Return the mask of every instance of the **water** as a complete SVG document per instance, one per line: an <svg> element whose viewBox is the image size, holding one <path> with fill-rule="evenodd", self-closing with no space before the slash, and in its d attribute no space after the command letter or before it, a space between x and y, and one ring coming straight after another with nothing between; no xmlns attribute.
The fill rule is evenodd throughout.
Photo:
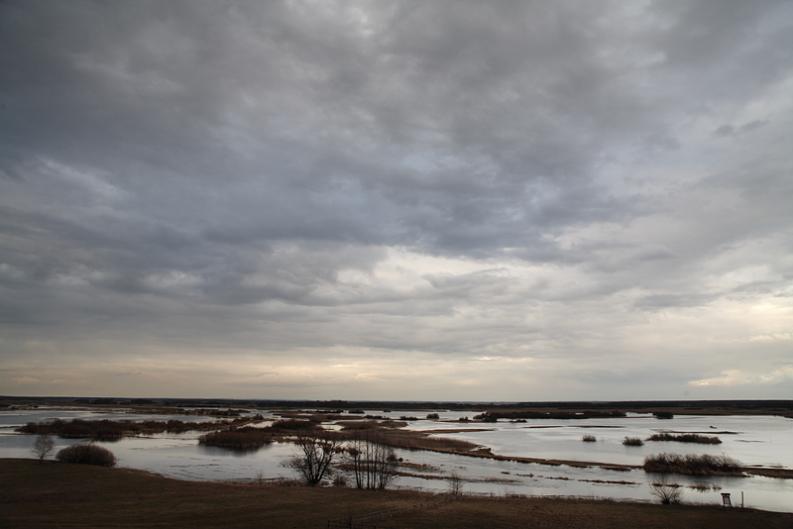
<svg viewBox="0 0 793 529"><path fill-rule="evenodd" d="M728 455L746 465L793 467L793 419L769 416L679 416L669 420L658 420L651 416L637 416L628 418L610 419L554 420L532 420L525 423L456 424L444 423L443 427L460 428L487 428L493 431L488 431L442 434L442 436L468 441L491 448L493 452L501 455L582 461L591 461L641 465L645 456L660 453ZM715 445L669 442L647 442L641 447L626 447L621 444L626 436L644 439L661 431L694 432L719 437L723 443ZM417 421L408 427L420 429L434 429L439 426L429 421ZM594 443L582 443L583 435L594 435L598 440ZM728 434L716 432L735 432Z"/></svg>
<svg viewBox="0 0 793 529"><path fill-rule="evenodd" d="M638 416L618 419L592 419L571 421L543 420L520 423L471 424L422 420L409 421L408 429L488 428L492 431L441 434L445 436L471 441L491 448L493 452L502 455L633 464L640 464L646 454L662 452L726 454L748 465L793 467L793 420L767 416L681 416L668 420ZM456 472L463 480L463 492L470 494L513 494L592 497L645 501L652 501L650 483L661 478L639 470L621 471L499 461L423 451L396 450L397 455L409 463L428 465L427 469L403 467L399 470L418 475L397 477L393 487L441 492L449 487L445 477ZM161 434L98 444L110 449L117 457L119 466L149 471L176 478L191 480L244 480L296 478L286 463L298 453L291 443L274 443L255 452L241 453L197 445L200 432L188 432L181 434ZM745 506L770 510L793 512L793 480L758 477L741 478L727 477L697 478L671 475L668 480L681 486L683 502L720 504L722 491L732 493L733 504L739 502L741 490L745 493ZM30 458L34 436L13 433L13 428L26 422L62 418L93 418L213 420L205 417L136 415L127 413L48 409L44 410L0 412L0 458ZM644 447L625 447L620 443L625 436L645 437L660 430L691 431L733 431L737 434L718 434L724 444L715 446L673 443L646 443ZM428 411L390 412L367 410L366 414L425 417ZM454 421L461 416L473 416L475 412L439 412L442 420ZM56 438L56 450L80 441ZM583 443L580 437L590 433L598 438L597 443ZM530 428L533 426L554 426L550 428Z"/></svg>

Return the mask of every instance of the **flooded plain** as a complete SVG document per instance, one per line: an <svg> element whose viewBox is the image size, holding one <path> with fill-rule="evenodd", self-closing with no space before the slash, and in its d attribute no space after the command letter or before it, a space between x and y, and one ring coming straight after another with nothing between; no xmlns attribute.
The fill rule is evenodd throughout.
<svg viewBox="0 0 793 529"><path fill-rule="evenodd" d="M434 435L464 440L489 448L497 455L589 462L641 465L646 455L661 453L728 455L746 466L793 468L793 419L769 416L706 416L682 415L665 421L648 415L630 415L624 418L565 420L543 419L517 423L501 420L495 423L459 422L460 417L473 417L478 412L437 410L440 420L408 419L406 428L418 430L452 430ZM594 497L622 500L653 501L650 484L662 478L639 469L607 470L602 468L515 462L425 451L394 450L402 462L393 487L443 492L448 488L448 476L456 473L463 481L463 492L470 494L513 494ZM252 452L242 453L198 445L200 431L125 438L115 442L99 442L116 454L119 466L144 470L180 479L249 481L295 478L294 472L285 464L298 453L292 443L274 443ZM689 503L721 503L721 493L731 493L733 504L740 504L742 492L745 506L769 510L793 512L793 480L755 476L747 477L698 477L669 475L668 482L680 485L683 501ZM190 415L132 414L122 411L65 410L53 409L0 412L0 458L33 458L31 449L35 436L16 433L14 429L29 422L40 422L55 419L98 419L212 421L216 418ZM709 434L721 438L722 444L709 445L646 441L642 447L626 447L621 444L625 436L645 438L663 431ZM395 419L427 416L428 410L387 412L367 409L366 414L385 416ZM56 450L81 441L55 437ZM266 425L275 416L268 410L250 410L264 416ZM595 435L596 442L582 442L583 435ZM335 428L331 422L324 427Z"/></svg>

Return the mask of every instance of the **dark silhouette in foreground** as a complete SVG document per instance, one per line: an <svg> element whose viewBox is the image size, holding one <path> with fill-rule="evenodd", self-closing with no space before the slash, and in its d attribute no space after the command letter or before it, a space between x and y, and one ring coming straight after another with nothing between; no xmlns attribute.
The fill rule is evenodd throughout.
<svg viewBox="0 0 793 529"><path fill-rule="evenodd" d="M133 470L26 460L0 460L0 482L13 485L0 487L0 527L112 527L117 529L151 527L162 529L195 528L255 529L297 527L327 527L328 520L354 519L383 529L469 529L485 527L518 527L529 529L556 527L585 527L589 529L667 529L671 528L740 529L755 527L778 529L793 527L793 514L714 506L670 505L531 497L488 497L464 496L464 501L452 501L449 494L432 494L400 490L364 491L353 488L290 486L179 481Z"/></svg>

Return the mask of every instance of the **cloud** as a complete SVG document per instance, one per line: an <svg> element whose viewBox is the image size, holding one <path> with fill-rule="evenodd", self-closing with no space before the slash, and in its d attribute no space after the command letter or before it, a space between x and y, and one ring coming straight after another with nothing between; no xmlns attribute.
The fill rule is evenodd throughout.
<svg viewBox="0 0 793 529"><path fill-rule="evenodd" d="M786 353L785 340L757 340L790 332L793 256L792 184L788 142L793 125L793 59L780 51L793 47L793 7L785 1L668 3L514 2L363 3L147 2L111 6L85 1L59 3L11 0L0 4L0 121L0 359L16 366L15 380L42 380L38 385L0 377L5 392L53 392L36 369L59 369L64 393L112 391L100 374L77 376L95 361L118 365L120 372L153 349L176 362L169 370L183 395L203 392L220 365L232 365L212 392L265 397L274 391L244 382L245 371L276 362L292 374L326 359L354 367L332 386L291 374L283 396L365 397L376 394L400 399L417 357L434 371L415 386L420 395L518 399L636 397L635 391L673 399L692 389L690 378L709 379L714 364L745 370L749 354L759 371L772 372ZM163 384L153 364L141 367L140 390L157 395ZM756 397L782 391L760 383Z"/></svg>
<svg viewBox="0 0 793 529"><path fill-rule="evenodd" d="M760 385L775 384L787 381L793 380L793 366L784 366L765 373L757 373L747 372L737 369L731 369L722 371L720 376L700 379L689 382L691 386L701 387L724 386L749 385Z"/></svg>

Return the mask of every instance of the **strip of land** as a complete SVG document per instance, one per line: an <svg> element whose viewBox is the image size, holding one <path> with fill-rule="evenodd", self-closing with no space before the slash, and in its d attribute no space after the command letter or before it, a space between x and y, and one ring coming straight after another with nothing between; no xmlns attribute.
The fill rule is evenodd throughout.
<svg viewBox="0 0 793 529"><path fill-rule="evenodd" d="M625 529L639 527L650 529L685 528L743 529L747 527L786 528L793 526L793 514L684 505L679 506L549 498L504 497L498 498L468 496L460 498L409 491L362 491L344 488L312 488L299 486L255 485L180 481L132 470L7 459L0 462L0 527L49 528L185 528L326 528L329 520L342 521L352 515L353 521L384 529L425 528L469 529L485 527L502 528L541 528L560 527Z"/></svg>
<svg viewBox="0 0 793 529"><path fill-rule="evenodd" d="M461 410L481 411L520 416L520 412L526 412L530 415L541 414L546 418L555 414L567 415L573 414L580 418L589 414L605 416L631 412L656 414L660 417L670 417L677 414L712 415L774 415L793 418L793 400L698 400L664 401L534 402L475 402L389 401L345 401L341 400L321 401L291 401L251 399L194 399L90 397L60 397L0 396L0 408L15 409L40 406L66 406L114 409L119 407L142 413L152 409L179 408L187 410L199 408L207 409L214 408L235 409L246 408L296 410L294 409L354 410L361 413L365 410L381 410L385 411L406 410L416 411Z"/></svg>

